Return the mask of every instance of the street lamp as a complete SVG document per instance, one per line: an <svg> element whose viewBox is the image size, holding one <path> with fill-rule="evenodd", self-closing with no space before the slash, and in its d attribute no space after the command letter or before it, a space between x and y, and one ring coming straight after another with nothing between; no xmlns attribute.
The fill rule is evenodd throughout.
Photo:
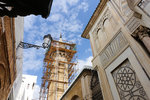
<svg viewBox="0 0 150 100"><path fill-rule="evenodd" d="M52 38L50 34L46 35L45 35L43 39L44 41L44 43L42 45L45 50L46 47L47 49L50 44L52 40Z"/></svg>
<svg viewBox="0 0 150 100"><path fill-rule="evenodd" d="M46 35L45 35L43 39L44 41L42 45L43 46L40 46L36 45L23 42L20 42L18 46L19 47L24 49L33 48L39 49L40 48L44 48L44 49L49 47L49 45L50 45L52 40L53 40L50 34Z"/></svg>

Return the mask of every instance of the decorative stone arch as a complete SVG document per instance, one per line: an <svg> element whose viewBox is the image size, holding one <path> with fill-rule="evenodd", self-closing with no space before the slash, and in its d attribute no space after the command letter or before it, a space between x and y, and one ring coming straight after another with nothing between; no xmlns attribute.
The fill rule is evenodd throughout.
<svg viewBox="0 0 150 100"><path fill-rule="evenodd" d="M96 27L95 31L98 32L98 30L102 29L103 31L105 21L110 19L111 17L111 11L110 13L109 9L107 9L104 14L100 20L97 25L97 29Z"/></svg>
<svg viewBox="0 0 150 100"><path fill-rule="evenodd" d="M112 36L113 27L112 23L111 23L109 18L107 18L103 21L103 25L105 32L105 33L107 37L108 38L111 34Z"/></svg>
<svg viewBox="0 0 150 100"><path fill-rule="evenodd" d="M74 95L71 100L81 100L79 96L78 95Z"/></svg>

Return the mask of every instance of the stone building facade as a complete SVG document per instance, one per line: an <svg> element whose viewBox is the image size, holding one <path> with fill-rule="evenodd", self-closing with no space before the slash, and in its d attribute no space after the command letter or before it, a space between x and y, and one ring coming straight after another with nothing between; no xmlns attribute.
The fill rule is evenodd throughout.
<svg viewBox="0 0 150 100"><path fill-rule="evenodd" d="M10 18L6 16L5 17L1 17L0 20L0 94L1 100L5 100L10 99L7 97L9 97L13 88L11 87L14 87L14 82L19 72L18 68L15 66L18 65L16 61L17 58L16 55L17 48L16 50L16 45L18 45L17 43L21 42L19 41L17 41L16 36L16 30L15 28L16 24L15 20L17 19L13 18ZM23 33L24 32L20 33L23 37ZM21 67L22 69L22 66Z"/></svg>
<svg viewBox="0 0 150 100"><path fill-rule="evenodd" d="M84 38L90 39L91 46L93 54L93 59L92 61L93 67L98 73L103 96L104 100L149 100L150 98L150 22L150 0L101 0L96 9L84 31L82 35L83 39Z"/></svg>
<svg viewBox="0 0 150 100"><path fill-rule="evenodd" d="M98 77L97 72L88 67L85 67L77 76L70 85L64 93L60 99L61 100L103 100L103 98L100 86Z"/></svg>
<svg viewBox="0 0 150 100"><path fill-rule="evenodd" d="M31 100L38 99L38 97L37 95L35 99L35 96L33 99L33 93L34 93L37 80L37 76L23 74L22 76L21 85L21 86L18 92L17 93L17 97L14 97L16 98L12 100Z"/></svg>

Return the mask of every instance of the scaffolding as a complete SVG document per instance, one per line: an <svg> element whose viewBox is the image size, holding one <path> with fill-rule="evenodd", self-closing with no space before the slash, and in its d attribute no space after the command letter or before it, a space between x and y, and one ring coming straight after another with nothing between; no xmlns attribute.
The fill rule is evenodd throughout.
<svg viewBox="0 0 150 100"><path fill-rule="evenodd" d="M61 37L60 40L52 40L50 45L45 54L45 56L43 66L43 74L41 87L40 94L40 100L59 100L59 99L62 95L66 88L67 88L70 81L71 80L72 80L73 75L76 71L74 67L77 64L74 61L75 57L74 56L76 52L76 44L68 42L69 41L62 41Z"/></svg>

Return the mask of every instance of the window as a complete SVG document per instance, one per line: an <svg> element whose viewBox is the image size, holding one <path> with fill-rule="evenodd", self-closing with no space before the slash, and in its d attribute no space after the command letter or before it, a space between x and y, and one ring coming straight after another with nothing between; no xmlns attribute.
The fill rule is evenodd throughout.
<svg viewBox="0 0 150 100"><path fill-rule="evenodd" d="M33 89L35 84L36 83L33 83L32 88Z"/></svg>
<svg viewBox="0 0 150 100"><path fill-rule="evenodd" d="M29 85L31 84L28 84L27 89L29 89Z"/></svg>

